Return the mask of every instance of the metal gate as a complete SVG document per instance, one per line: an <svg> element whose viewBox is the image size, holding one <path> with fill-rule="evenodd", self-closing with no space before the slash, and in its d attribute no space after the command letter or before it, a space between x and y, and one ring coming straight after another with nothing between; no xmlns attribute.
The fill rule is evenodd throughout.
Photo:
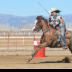
<svg viewBox="0 0 72 72"><path fill-rule="evenodd" d="M11 30L13 29L9 29L5 30L0 30L0 51L8 50L9 51L16 50L14 51L21 50L33 50L34 43L34 39L35 39L39 40L41 36L42 32L36 33L34 34L32 30L28 29L30 30L26 29L28 30L24 29L17 29Z"/></svg>

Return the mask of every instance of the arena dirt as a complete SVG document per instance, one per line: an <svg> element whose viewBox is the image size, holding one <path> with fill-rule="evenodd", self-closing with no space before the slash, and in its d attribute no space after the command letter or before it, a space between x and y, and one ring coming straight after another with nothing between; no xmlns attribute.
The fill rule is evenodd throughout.
<svg viewBox="0 0 72 72"><path fill-rule="evenodd" d="M42 58L34 58L30 63L26 63L25 60L30 57L29 56L31 53L31 51L27 52L28 51L19 51L15 52L0 52L0 69L72 69L72 63L63 63L62 61L66 56L71 57L72 55L70 52L71 51L46 51L46 57Z"/></svg>

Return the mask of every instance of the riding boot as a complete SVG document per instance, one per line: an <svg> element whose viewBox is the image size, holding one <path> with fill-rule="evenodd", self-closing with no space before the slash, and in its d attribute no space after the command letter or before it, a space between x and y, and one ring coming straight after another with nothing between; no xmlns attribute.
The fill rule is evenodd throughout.
<svg viewBox="0 0 72 72"><path fill-rule="evenodd" d="M64 51L65 50L69 48L68 47L64 42L61 37L62 46Z"/></svg>
<svg viewBox="0 0 72 72"><path fill-rule="evenodd" d="M69 48L67 47L69 46L65 45L63 46L63 50L65 50Z"/></svg>

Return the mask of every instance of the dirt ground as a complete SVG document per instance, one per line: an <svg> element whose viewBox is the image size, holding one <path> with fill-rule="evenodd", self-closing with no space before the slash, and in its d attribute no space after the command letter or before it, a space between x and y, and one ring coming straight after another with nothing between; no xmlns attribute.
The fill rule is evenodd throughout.
<svg viewBox="0 0 72 72"><path fill-rule="evenodd" d="M71 51L46 51L45 55L47 56L43 58L34 58L30 63L26 63L25 60L30 57L28 56L33 52L29 51L30 52L26 51L18 51L16 52L0 52L0 69L72 69L72 63L63 63L62 60L66 57L71 57L72 55L70 52Z"/></svg>

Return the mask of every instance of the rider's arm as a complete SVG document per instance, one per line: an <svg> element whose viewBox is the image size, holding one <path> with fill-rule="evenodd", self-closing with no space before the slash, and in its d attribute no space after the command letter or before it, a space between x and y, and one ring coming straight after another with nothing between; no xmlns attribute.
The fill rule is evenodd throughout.
<svg viewBox="0 0 72 72"><path fill-rule="evenodd" d="M58 26L60 23L60 22L64 22L61 20L63 20L61 15L58 15L56 21L52 23Z"/></svg>
<svg viewBox="0 0 72 72"><path fill-rule="evenodd" d="M49 16L49 22L52 22L53 20L53 16Z"/></svg>
<svg viewBox="0 0 72 72"><path fill-rule="evenodd" d="M53 25L53 16L49 16L49 21L48 25Z"/></svg>
<svg viewBox="0 0 72 72"><path fill-rule="evenodd" d="M50 15L49 20L49 22L52 22L51 17Z"/></svg>
<svg viewBox="0 0 72 72"><path fill-rule="evenodd" d="M62 16L60 14L59 16L58 14L57 19L55 23L55 27L59 26L61 22L63 22Z"/></svg>
<svg viewBox="0 0 72 72"><path fill-rule="evenodd" d="M48 22L48 25L52 25L52 23Z"/></svg>

